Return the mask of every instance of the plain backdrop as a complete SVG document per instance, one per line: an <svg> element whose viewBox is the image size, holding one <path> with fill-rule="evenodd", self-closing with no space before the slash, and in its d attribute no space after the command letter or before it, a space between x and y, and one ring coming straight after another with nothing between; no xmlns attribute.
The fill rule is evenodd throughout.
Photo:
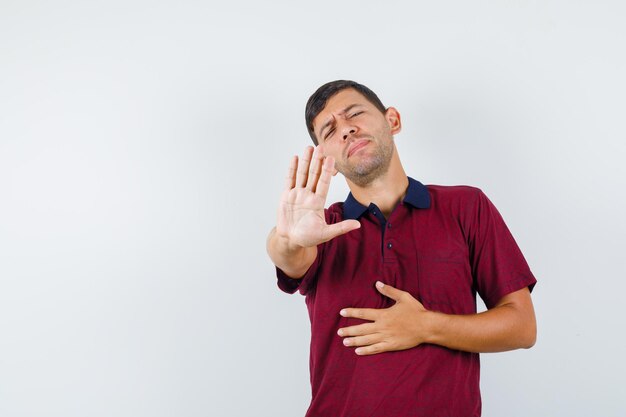
<svg viewBox="0 0 626 417"><path fill-rule="evenodd" d="M533 295L540 330L534 349L482 355L483 416L626 416L625 316L622 302L626 288L626 171L623 166L626 155L626 7L621 1L355 1L275 2L235 1L0 1L0 415L9 417L158 416L303 416L310 399L308 368L309 323L303 296L280 293L265 247L289 159L310 144L303 118L306 99L322 82L348 78L366 84L403 115L403 129L396 142L408 174L427 184L480 186L500 210L539 281ZM335 177L327 204L346 198L347 188L342 176Z"/></svg>

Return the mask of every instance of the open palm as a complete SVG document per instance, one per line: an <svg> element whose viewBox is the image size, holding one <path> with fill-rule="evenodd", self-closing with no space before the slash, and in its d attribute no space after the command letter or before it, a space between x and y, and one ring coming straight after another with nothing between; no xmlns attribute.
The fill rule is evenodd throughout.
<svg viewBox="0 0 626 417"><path fill-rule="evenodd" d="M314 153L312 147L308 147L300 159L294 156L290 164L278 210L277 229L278 235L287 238L290 244L302 247L312 247L360 227L359 221L354 220L347 220L329 225L325 221L324 208L333 172L334 161L332 157L324 158L319 151Z"/></svg>

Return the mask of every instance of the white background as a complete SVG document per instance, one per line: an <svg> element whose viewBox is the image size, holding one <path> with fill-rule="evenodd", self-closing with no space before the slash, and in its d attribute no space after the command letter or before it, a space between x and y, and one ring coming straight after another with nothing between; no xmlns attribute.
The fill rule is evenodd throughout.
<svg viewBox="0 0 626 417"><path fill-rule="evenodd" d="M625 319L621 303L626 286L625 224L626 6L618 1L271 2L151 1L0 1L0 416L302 416L310 399L308 368L309 324L303 297L279 292L264 240L274 223L277 201L290 156L309 144L303 118L305 100L323 82L346 78L364 83L401 112L405 128L395 139L408 174L425 183L478 185L499 208L539 281L533 295L539 324L538 341L534 349L482 356L483 416L625 416ZM340 175L334 181L328 203L344 199L347 189Z"/></svg>

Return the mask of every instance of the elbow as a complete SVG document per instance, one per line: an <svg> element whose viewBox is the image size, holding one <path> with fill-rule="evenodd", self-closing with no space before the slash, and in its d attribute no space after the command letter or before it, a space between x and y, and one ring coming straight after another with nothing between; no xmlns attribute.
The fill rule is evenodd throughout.
<svg viewBox="0 0 626 417"><path fill-rule="evenodd" d="M531 335L533 336L527 337L524 341L524 342L521 347L524 349L529 349L533 347L535 345L536 341L536 335Z"/></svg>
<svg viewBox="0 0 626 417"><path fill-rule="evenodd" d="M537 328L534 319L531 324L527 326L525 330L521 339L521 348L526 349L530 349L535 345L537 337Z"/></svg>
<svg viewBox="0 0 626 417"><path fill-rule="evenodd" d="M526 349L530 349L536 344L537 336L537 324L534 309L530 301L524 306L518 310L520 314L518 317L519 331L519 338L518 340L520 348Z"/></svg>
<svg viewBox="0 0 626 417"><path fill-rule="evenodd" d="M537 327L535 314L530 295L527 289L523 289L504 297L496 307L508 312L508 316L507 327L509 328L510 346L511 349L530 349L535 345L537 337Z"/></svg>

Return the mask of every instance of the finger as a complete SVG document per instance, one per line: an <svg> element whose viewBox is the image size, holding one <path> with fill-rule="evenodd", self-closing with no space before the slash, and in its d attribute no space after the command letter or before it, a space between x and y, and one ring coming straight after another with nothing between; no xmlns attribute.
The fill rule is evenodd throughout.
<svg viewBox="0 0 626 417"><path fill-rule="evenodd" d="M296 175L296 171L298 163L298 157L294 155L291 159L287 175L285 179L285 188L286 190L290 190L295 187Z"/></svg>
<svg viewBox="0 0 626 417"><path fill-rule="evenodd" d="M315 149L312 158L308 174L306 188L314 192L315 192L318 180L320 176L322 165L323 156L321 152L316 147Z"/></svg>
<svg viewBox="0 0 626 417"><path fill-rule="evenodd" d="M327 195L332 177L333 172L334 168L334 157L326 157L323 162L322 170L316 189L316 194L324 198L325 199Z"/></svg>
<svg viewBox="0 0 626 417"><path fill-rule="evenodd" d="M309 166L313 149L310 145L305 150L302 156L299 160L297 169L296 184L297 187L303 187L306 185L308 174Z"/></svg>
<svg viewBox="0 0 626 417"><path fill-rule="evenodd" d="M376 309L366 308L345 308L340 311L340 315L344 317L349 317L356 318L373 321L377 320L380 314L380 310Z"/></svg>
<svg viewBox="0 0 626 417"><path fill-rule="evenodd" d="M339 329L337 333L340 337L353 336L361 336L374 333L376 328L374 323L365 323L356 325Z"/></svg>
<svg viewBox="0 0 626 417"><path fill-rule="evenodd" d="M387 297L392 299L398 301L407 294L407 292L397 289L389 285L387 285L379 281L376 282L376 287L379 292Z"/></svg>
<svg viewBox="0 0 626 417"><path fill-rule="evenodd" d="M371 345L367 346L358 347L355 351L356 355L362 356L371 355L381 353L392 350L389 345L384 342L379 342Z"/></svg>
<svg viewBox="0 0 626 417"><path fill-rule="evenodd" d="M367 335L347 338L342 339L345 346L354 347L367 346L372 345L378 343L383 340L382 336L379 334L371 334Z"/></svg>
<svg viewBox="0 0 626 417"><path fill-rule="evenodd" d="M336 237L347 233L353 230L360 228L360 221L349 219L351 220L345 220L341 222L329 225L322 231L322 242L328 241Z"/></svg>

